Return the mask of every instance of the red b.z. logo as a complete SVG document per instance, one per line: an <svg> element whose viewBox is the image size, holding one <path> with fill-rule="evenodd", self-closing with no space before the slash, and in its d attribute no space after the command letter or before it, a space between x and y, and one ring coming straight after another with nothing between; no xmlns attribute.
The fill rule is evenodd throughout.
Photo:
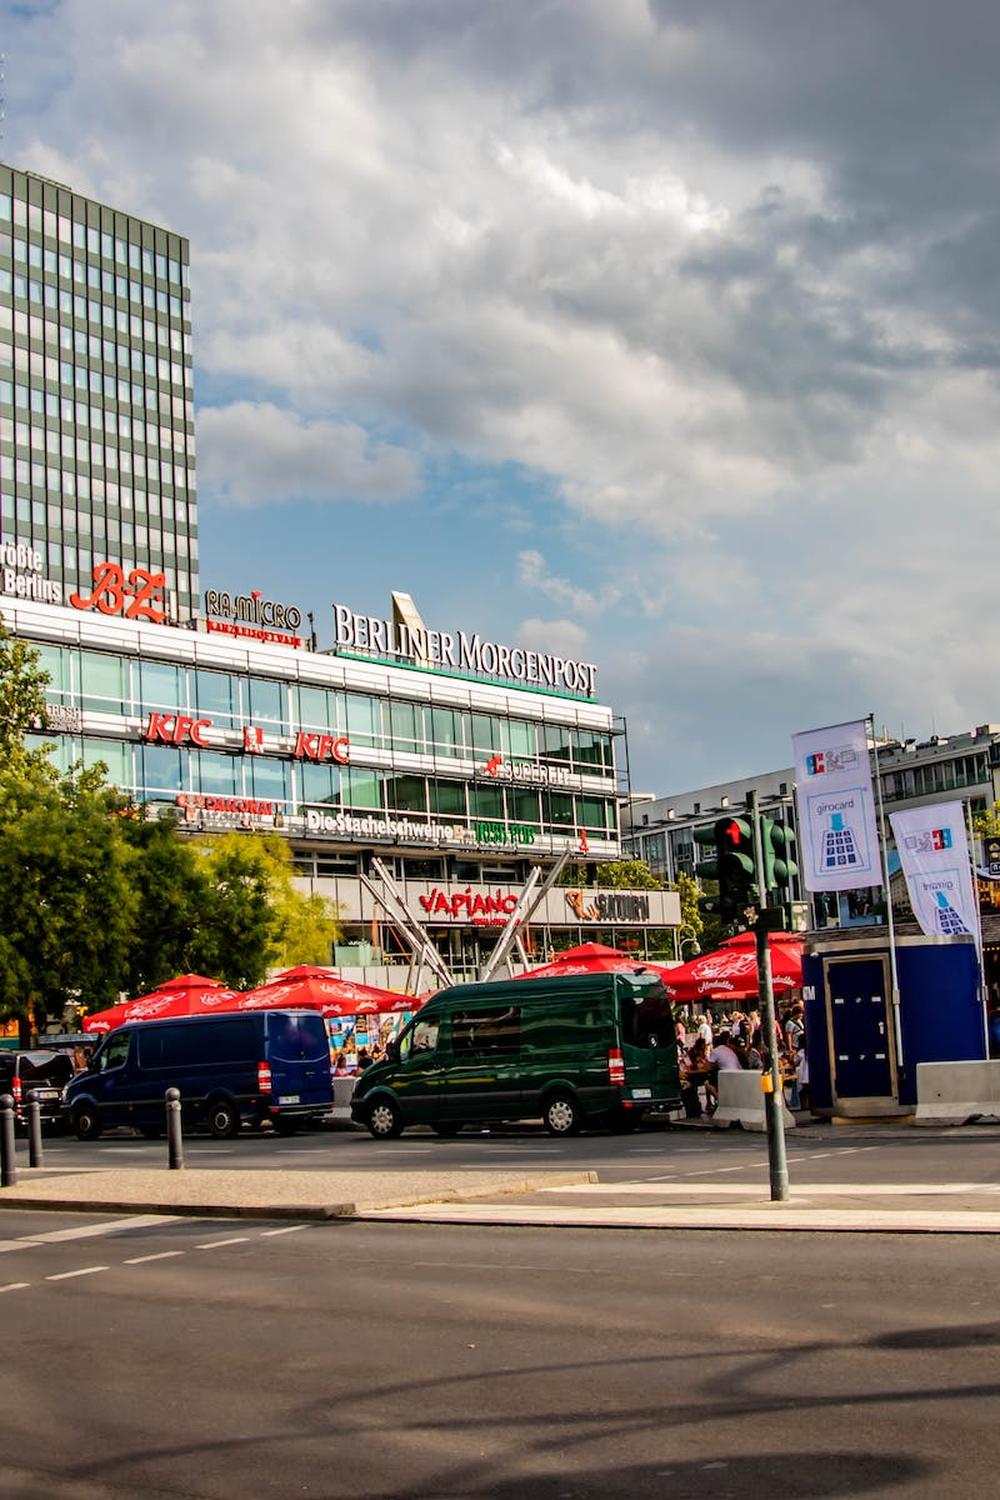
<svg viewBox="0 0 1000 1500"><path fill-rule="evenodd" d="M141 619L163 624L166 618L164 602L165 573L152 573L138 566L129 572L126 583L124 570L120 564L105 561L95 565L92 571L93 593L86 597L74 592L68 600L72 606L82 610L95 608L106 615L118 615L131 619Z"/></svg>

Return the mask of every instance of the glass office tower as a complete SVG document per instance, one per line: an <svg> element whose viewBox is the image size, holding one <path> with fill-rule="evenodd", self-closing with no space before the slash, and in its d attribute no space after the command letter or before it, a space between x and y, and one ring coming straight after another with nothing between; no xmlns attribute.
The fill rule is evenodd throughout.
<svg viewBox="0 0 1000 1500"><path fill-rule="evenodd" d="M94 201L44 178L0 164L0 536L5 545L21 543L37 554L37 571L62 589L62 597L95 589L95 570L106 562L120 568L126 585L133 570L163 575L167 617L185 623L199 606L188 241L181 236Z"/></svg>

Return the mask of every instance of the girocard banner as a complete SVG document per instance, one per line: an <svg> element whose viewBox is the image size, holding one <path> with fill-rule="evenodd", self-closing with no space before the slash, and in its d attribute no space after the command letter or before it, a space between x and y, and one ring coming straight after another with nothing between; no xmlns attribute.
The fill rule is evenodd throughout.
<svg viewBox="0 0 1000 1500"><path fill-rule="evenodd" d="M890 819L912 907L922 931L929 936L974 936L977 932L976 906L962 802L952 801L892 813Z"/></svg>
<svg viewBox="0 0 1000 1500"><path fill-rule="evenodd" d="M802 879L810 892L838 891L883 886L868 746L866 721L861 720L803 732L793 736Z"/></svg>

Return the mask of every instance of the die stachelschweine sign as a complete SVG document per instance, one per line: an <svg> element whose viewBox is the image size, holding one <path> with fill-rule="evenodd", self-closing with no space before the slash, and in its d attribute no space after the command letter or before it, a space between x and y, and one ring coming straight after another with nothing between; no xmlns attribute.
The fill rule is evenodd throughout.
<svg viewBox="0 0 1000 1500"><path fill-rule="evenodd" d="M344 605L334 603L335 649L364 651L382 656L443 667L486 677L495 677L529 686L594 696L597 665L485 640L477 633L439 631L356 613Z"/></svg>

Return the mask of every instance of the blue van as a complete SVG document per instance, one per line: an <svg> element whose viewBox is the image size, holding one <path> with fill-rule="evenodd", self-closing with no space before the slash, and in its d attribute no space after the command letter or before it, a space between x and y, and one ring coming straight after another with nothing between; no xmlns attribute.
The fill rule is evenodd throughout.
<svg viewBox="0 0 1000 1500"><path fill-rule="evenodd" d="M317 1012L298 1010L265 1011L130 1023L109 1033L90 1059L87 1071L73 1077L64 1090L63 1105L66 1118L80 1140L95 1140L106 1127L130 1125L152 1139L165 1129L165 1091L172 1086L180 1090L183 1124L206 1127L216 1139L235 1137L244 1119L256 1125L269 1120L280 1134L291 1135L303 1121L319 1118L331 1111L333 1099L329 1046L324 1020Z"/></svg>

